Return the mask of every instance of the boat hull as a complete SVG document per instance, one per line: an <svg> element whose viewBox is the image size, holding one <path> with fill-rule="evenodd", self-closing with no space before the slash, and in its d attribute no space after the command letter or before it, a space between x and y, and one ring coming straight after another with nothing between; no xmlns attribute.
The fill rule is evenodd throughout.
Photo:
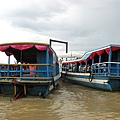
<svg viewBox="0 0 120 120"><path fill-rule="evenodd" d="M58 85L61 75L61 73L57 74L59 75L54 76L52 80L40 81L31 81L27 80L27 81L25 80L13 82L12 80L1 80L0 83L0 94L3 96L13 96L19 94L21 91L21 96L23 93L24 97L25 95L34 96L40 96L44 97L47 96L50 92L52 90Z"/></svg>
<svg viewBox="0 0 120 120"><path fill-rule="evenodd" d="M101 76L96 75L92 75L89 73L82 73L66 72L62 72L62 76L64 81L76 84L78 84L93 88L104 90L109 91L116 91L120 90L120 77L109 76L105 75Z"/></svg>

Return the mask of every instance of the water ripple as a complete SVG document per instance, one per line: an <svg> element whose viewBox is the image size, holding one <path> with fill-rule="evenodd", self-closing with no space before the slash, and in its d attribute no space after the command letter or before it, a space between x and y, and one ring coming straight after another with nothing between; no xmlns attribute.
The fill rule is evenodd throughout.
<svg viewBox="0 0 120 120"><path fill-rule="evenodd" d="M29 120L48 120L46 119L53 120L102 120L119 120L120 118L120 107L119 109L120 103L120 92L107 92L93 89L84 87L82 86L69 84L67 83L61 82L57 89L50 94L46 99L38 98L40 97L28 97L16 100L17 101L11 101L9 97L0 97L0 120L24 120L22 119Z"/></svg>

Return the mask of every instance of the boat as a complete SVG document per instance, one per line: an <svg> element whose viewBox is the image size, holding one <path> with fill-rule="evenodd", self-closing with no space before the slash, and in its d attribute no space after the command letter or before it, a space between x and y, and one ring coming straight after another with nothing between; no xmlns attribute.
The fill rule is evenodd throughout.
<svg viewBox="0 0 120 120"><path fill-rule="evenodd" d="M64 81L76 84L83 85L89 87L106 91L120 91L120 45L117 45L112 44L96 49L86 52L84 54L81 59L77 59L69 61L63 61L62 64L62 75L63 81Z"/></svg>
<svg viewBox="0 0 120 120"><path fill-rule="evenodd" d="M1 63L0 66L0 94L2 94L4 96L14 95L14 99L20 98L22 96L28 96L26 95L33 96L38 96L45 97L49 94L51 90L55 89L58 84L59 80L60 76L61 78L61 74L59 71L59 67L58 58L55 52L51 47L50 45L45 43L39 42L14 42L10 43L4 43L0 44L0 51L5 53L8 57L8 63ZM11 64L11 56L15 56L14 57L16 60L16 62Z"/></svg>

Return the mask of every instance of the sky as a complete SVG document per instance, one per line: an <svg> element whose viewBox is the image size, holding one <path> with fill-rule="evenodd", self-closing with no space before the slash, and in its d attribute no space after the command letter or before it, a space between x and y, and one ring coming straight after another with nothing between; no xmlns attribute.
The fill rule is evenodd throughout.
<svg viewBox="0 0 120 120"><path fill-rule="evenodd" d="M119 44L120 40L119 41L120 35L120 0L0 0L0 43L9 42L20 41L18 42L25 41L36 41L49 43L50 39L67 42L69 47L68 49L70 53L74 52L79 53L83 53L87 51L111 44ZM52 43L52 46L54 50L55 50L57 54L64 54L65 52L65 44L56 43Z"/></svg>

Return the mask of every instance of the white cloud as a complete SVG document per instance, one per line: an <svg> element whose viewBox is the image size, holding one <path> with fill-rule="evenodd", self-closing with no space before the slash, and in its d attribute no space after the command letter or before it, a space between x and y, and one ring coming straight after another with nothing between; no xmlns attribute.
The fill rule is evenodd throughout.
<svg viewBox="0 0 120 120"><path fill-rule="evenodd" d="M85 51L96 48L97 47L105 46L112 43L117 44L119 44L120 32L120 13L119 15L120 7L120 1L118 0L54 0L56 1L50 0L19 0L21 1L13 0L3 0L5 1L1 1L0 8L0 42L9 41L41 41L48 42L49 44L49 39L53 39L67 41L69 42L69 51ZM55 44L53 47L58 53L65 52L64 50L63 52L64 46L64 45L59 44Z"/></svg>

